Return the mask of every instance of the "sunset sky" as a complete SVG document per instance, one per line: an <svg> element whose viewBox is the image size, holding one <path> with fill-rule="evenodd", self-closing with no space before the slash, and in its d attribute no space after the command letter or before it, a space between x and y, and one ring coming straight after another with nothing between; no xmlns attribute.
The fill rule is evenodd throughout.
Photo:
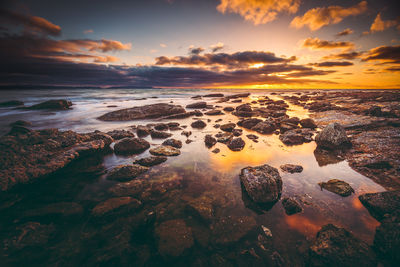
<svg viewBox="0 0 400 267"><path fill-rule="evenodd" d="M400 88L400 13L395 1L378 0L360 1L344 0L340 1L326 0L185 0L108 1L102 0L59 1L35 0L22 1L2 1L0 8L0 86L22 86L121 87L144 88L152 87L195 88Z"/></svg>

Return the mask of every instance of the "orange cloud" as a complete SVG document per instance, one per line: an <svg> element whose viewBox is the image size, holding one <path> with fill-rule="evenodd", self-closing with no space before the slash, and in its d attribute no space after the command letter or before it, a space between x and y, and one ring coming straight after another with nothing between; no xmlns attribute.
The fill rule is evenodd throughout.
<svg viewBox="0 0 400 267"><path fill-rule="evenodd" d="M339 6L319 7L308 10L303 16L298 16L293 19L290 25L295 28L301 28L307 25L311 31L317 30L324 26L332 24L336 24L342 21L345 17L359 15L367 10L367 1L363 1L358 4L348 8L346 8Z"/></svg>
<svg viewBox="0 0 400 267"><path fill-rule="evenodd" d="M341 53L337 54L333 54L326 56L323 57L323 59L340 59L353 60L359 58L363 55L364 52L360 52L352 51L354 52Z"/></svg>
<svg viewBox="0 0 400 267"><path fill-rule="evenodd" d="M255 25L267 23L276 19L278 13L283 12L293 13L297 12L300 4L300 0L266 0L262 1L258 0L221 0L221 3L217 6L217 10L222 13L230 12L231 13L236 13L242 16L245 20L253 22Z"/></svg>
<svg viewBox="0 0 400 267"><path fill-rule="evenodd" d="M367 52L364 58L362 58L362 61L380 61L383 63L393 63L400 64L400 45L396 46L383 46L377 47L372 49Z"/></svg>
<svg viewBox="0 0 400 267"><path fill-rule="evenodd" d="M378 13L378 14L370 28L371 33L382 31L383 31L394 26L398 25L399 23L400 18L399 18L395 20L391 20L383 21L381 17L381 13Z"/></svg>
<svg viewBox="0 0 400 267"><path fill-rule="evenodd" d="M349 49L354 48L354 43L350 42L335 42L331 41L321 40L318 38L306 38L308 39L304 40L302 46L311 49Z"/></svg>
<svg viewBox="0 0 400 267"><path fill-rule="evenodd" d="M108 63L115 62L119 61L119 58L111 56L97 56L94 61L94 62L99 63Z"/></svg>
<svg viewBox="0 0 400 267"><path fill-rule="evenodd" d="M353 30L349 28L346 29L336 34L336 37L340 37L349 35L353 33Z"/></svg>

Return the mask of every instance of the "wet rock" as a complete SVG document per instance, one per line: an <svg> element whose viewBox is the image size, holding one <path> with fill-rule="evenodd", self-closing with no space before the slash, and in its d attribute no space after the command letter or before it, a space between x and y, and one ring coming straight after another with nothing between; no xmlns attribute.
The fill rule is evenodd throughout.
<svg viewBox="0 0 400 267"><path fill-rule="evenodd" d="M83 208L80 204L73 202L57 202L59 203L54 203L35 209L31 209L25 212L22 216L22 218L50 218L52 219L59 218L74 217L79 216L83 214Z"/></svg>
<svg viewBox="0 0 400 267"><path fill-rule="evenodd" d="M193 236L191 228L187 226L185 222L181 219L165 221L155 228L155 235L158 240L158 251L162 256L167 257L177 257L181 255L184 251L191 248L194 244Z"/></svg>
<svg viewBox="0 0 400 267"><path fill-rule="evenodd" d="M321 230L317 233L317 237L315 241L311 246L309 252L310 259L309 266L349 266L376 266L376 261L374 253L370 247L365 243L363 241L359 240L346 230L335 226L331 224L329 224L322 227Z"/></svg>
<svg viewBox="0 0 400 267"><path fill-rule="evenodd" d="M172 134L167 132L161 131L151 130L150 134L152 138L157 139L164 139L172 136Z"/></svg>
<svg viewBox="0 0 400 267"><path fill-rule="evenodd" d="M98 217L107 215L114 212L122 207L129 205L129 206L137 208L141 206L141 202L136 199L129 197L119 197L117 198L112 198L100 203L94 207L91 213L93 216Z"/></svg>
<svg viewBox="0 0 400 267"><path fill-rule="evenodd" d="M34 131L29 128L23 126L15 125L16 126L12 126L11 130L9 131L7 135L13 135L15 136L29 134L34 133L32 132Z"/></svg>
<svg viewBox="0 0 400 267"><path fill-rule="evenodd" d="M152 155L161 156L176 156L180 155L180 150L174 147L170 146L169 146L162 145L155 148L150 149L149 151Z"/></svg>
<svg viewBox="0 0 400 267"><path fill-rule="evenodd" d="M154 129L158 131L164 131L169 129L169 126L167 124L163 123L156 123L158 124L154 125Z"/></svg>
<svg viewBox="0 0 400 267"><path fill-rule="evenodd" d="M205 195L203 195L199 197L194 199L189 200L187 204L187 208L190 212L199 217L203 221L207 223L211 222L214 216L213 201L213 199Z"/></svg>
<svg viewBox="0 0 400 267"><path fill-rule="evenodd" d="M84 134L79 134L72 131L61 132L56 129L45 129L37 131L31 130L22 134L1 136L0 139L0 148L2 152L0 158L0 165L2 169L0 173L0 189L3 191L8 190L17 184L24 184L32 182L41 177L47 177L51 174L63 168L72 162L89 156L100 154L105 151L109 151L109 146L113 140L109 135L99 132Z"/></svg>
<svg viewBox="0 0 400 267"><path fill-rule="evenodd" d="M128 182L122 183L118 183L113 186L109 189L109 192L113 195L118 197L127 196L136 196L140 194L145 188L145 187L149 185L141 179L136 179Z"/></svg>
<svg viewBox="0 0 400 267"><path fill-rule="evenodd" d="M110 131L106 133L111 136L114 140L119 140L128 137L135 137L135 136L132 132L124 130L112 130L114 131Z"/></svg>
<svg viewBox="0 0 400 267"><path fill-rule="evenodd" d="M331 164L335 164L340 162L344 160L344 158L339 154L333 152L335 151L329 151L322 149L318 148L313 151L314 155L317 162L320 167L325 166Z"/></svg>
<svg viewBox="0 0 400 267"><path fill-rule="evenodd" d="M290 130L280 135L279 138L284 144L289 145L297 145L302 144L306 142L311 142L313 133L311 131L307 131L307 129L293 129L295 130Z"/></svg>
<svg viewBox="0 0 400 267"><path fill-rule="evenodd" d="M285 165L281 165L280 167L282 171L292 173L299 173L303 171L303 167L301 165L287 164L283 164Z"/></svg>
<svg viewBox="0 0 400 267"><path fill-rule="evenodd" d="M344 129L340 124L336 123L332 123L327 126L316 136L315 140L318 146L319 147L332 150L344 148L348 147L351 144Z"/></svg>
<svg viewBox="0 0 400 267"><path fill-rule="evenodd" d="M242 138L238 137L239 138L233 138L233 139L229 141L227 145L230 150L235 151L240 151L244 148L245 144L244 140Z"/></svg>
<svg viewBox="0 0 400 267"><path fill-rule="evenodd" d="M26 107L26 109L33 109L37 110L41 109L60 110L65 110L69 109L72 105L72 102L70 101L65 100L61 99L62 100L49 100L35 105L29 106L31 107Z"/></svg>
<svg viewBox="0 0 400 267"><path fill-rule="evenodd" d="M263 121L260 119L254 118L250 118L252 119L246 119L238 121L237 125L247 129L251 129L252 128L259 123Z"/></svg>
<svg viewBox="0 0 400 267"><path fill-rule="evenodd" d="M224 97L224 94L220 93L213 93L205 95L202 97Z"/></svg>
<svg viewBox="0 0 400 267"><path fill-rule="evenodd" d="M154 104L142 106L132 107L134 108L123 109L107 113L99 117L98 119L104 121L124 121L157 118L173 115L184 114L186 113L185 109L179 105L174 105L162 103Z"/></svg>
<svg viewBox="0 0 400 267"><path fill-rule="evenodd" d="M253 127L251 129L258 132L258 133L265 134L270 134L274 132L276 128L276 125L271 121L263 121L258 123Z"/></svg>
<svg viewBox="0 0 400 267"><path fill-rule="evenodd" d="M182 130L181 135L183 135L187 137L188 137L193 133L190 131L183 131Z"/></svg>
<svg viewBox="0 0 400 267"><path fill-rule="evenodd" d="M217 142L223 143L227 143L231 141L233 137L233 134L231 133L226 132L224 133L219 133L214 136L217 138Z"/></svg>
<svg viewBox="0 0 400 267"><path fill-rule="evenodd" d="M168 139L163 142L162 145L171 146L177 148L182 148L182 142L179 140L171 138L172 139Z"/></svg>
<svg viewBox="0 0 400 267"><path fill-rule="evenodd" d="M390 215L397 211L400 211L400 191L390 191L375 193L369 193L361 195L359 197L360 202L366 207L372 216L381 221L386 215Z"/></svg>
<svg viewBox="0 0 400 267"><path fill-rule="evenodd" d="M148 168L140 165L135 164L133 165L121 165L116 167L108 173L107 178L107 179L111 180L122 181L128 181L133 179L145 172L148 171Z"/></svg>
<svg viewBox="0 0 400 267"><path fill-rule="evenodd" d="M227 112L231 112L235 110L233 107L224 107L223 110Z"/></svg>
<svg viewBox="0 0 400 267"><path fill-rule="evenodd" d="M289 197L291 198L285 198L282 200L282 204L284 208L287 215L293 215L293 214L301 212L303 210L299 203L293 198Z"/></svg>
<svg viewBox="0 0 400 267"><path fill-rule="evenodd" d="M149 135L151 131L151 129L149 127L140 125L138 127L137 125L136 132L139 137L144 137Z"/></svg>
<svg viewBox="0 0 400 267"><path fill-rule="evenodd" d="M114 148L114 152L117 154L131 154L140 153L146 150L150 147L150 143L147 141L143 139L139 138L123 138L115 143Z"/></svg>
<svg viewBox="0 0 400 267"><path fill-rule="evenodd" d="M252 109L250 104L243 104L236 107L236 111L232 112L233 115L240 117L251 117L255 114L254 113Z"/></svg>
<svg viewBox="0 0 400 267"><path fill-rule="evenodd" d="M233 130L236 126L236 124L234 123L226 123L228 124L224 124L220 126L220 129L223 131L228 132L232 132Z"/></svg>
<svg viewBox="0 0 400 267"><path fill-rule="evenodd" d="M277 201L280 197L282 189L282 180L277 169L266 164L261 166L253 167L247 167L242 169L239 177L247 193L254 202L259 203L268 203Z"/></svg>
<svg viewBox="0 0 400 267"><path fill-rule="evenodd" d="M32 123L28 121L20 120L18 120L14 122L9 124L9 126L13 127L16 126L21 126L25 127L32 126Z"/></svg>
<svg viewBox="0 0 400 267"><path fill-rule="evenodd" d="M213 137L210 135L206 135L204 140L205 144L208 148L210 148L216 144L217 142L217 140Z"/></svg>
<svg viewBox="0 0 400 267"><path fill-rule="evenodd" d="M212 110L211 110L204 113L206 115L213 116L217 115L221 115L225 114L220 110L216 109Z"/></svg>
<svg viewBox="0 0 400 267"><path fill-rule="evenodd" d="M0 102L0 107L6 107L19 106L23 106L24 104L24 102L16 100L12 100L8 101Z"/></svg>
<svg viewBox="0 0 400 267"><path fill-rule="evenodd" d="M207 107L207 103L203 101L199 102L198 102L187 105L186 108L195 109L200 109L205 108Z"/></svg>
<svg viewBox="0 0 400 267"><path fill-rule="evenodd" d="M281 122L279 126L280 132L283 133L287 131L292 130L298 128L298 126L294 124L286 122Z"/></svg>
<svg viewBox="0 0 400 267"><path fill-rule="evenodd" d="M216 154L220 152L220 149L219 148L215 148L215 149L210 152L212 152Z"/></svg>
<svg viewBox="0 0 400 267"><path fill-rule="evenodd" d="M167 124L169 128L175 128L180 126L180 123L176 122L171 122L167 123Z"/></svg>
<svg viewBox="0 0 400 267"><path fill-rule="evenodd" d="M243 130L241 129L233 129L232 134L237 137L237 136L241 136L243 134Z"/></svg>
<svg viewBox="0 0 400 267"><path fill-rule="evenodd" d="M194 121L192 124L191 122L191 126L192 128L201 129L205 128L207 125L204 121L200 120L198 120Z"/></svg>
<svg viewBox="0 0 400 267"><path fill-rule="evenodd" d="M265 236L266 237L268 238L272 238L272 234L271 230L263 225L261 225L261 228Z"/></svg>
<svg viewBox="0 0 400 267"><path fill-rule="evenodd" d="M313 119L309 118L305 118L305 119L300 120L300 125L304 128L308 128L315 129L317 126Z"/></svg>
<svg viewBox="0 0 400 267"><path fill-rule="evenodd" d="M381 225L376 228L375 236L373 243L373 247L382 260L388 263L387 266L396 266L400 260L400 213L398 209L397 212L386 217L381 221Z"/></svg>
<svg viewBox="0 0 400 267"><path fill-rule="evenodd" d="M254 218L249 216L229 216L227 217L222 217L212 225L212 236L213 240L216 244L220 244L224 245L231 244L237 242L246 235L257 226L257 224Z"/></svg>
<svg viewBox="0 0 400 267"><path fill-rule="evenodd" d="M320 187L329 191L337 194L344 197L349 196L353 193L354 193L354 189L347 183L343 181L336 179L332 179L327 182L323 182L317 183L321 186Z"/></svg>
<svg viewBox="0 0 400 267"><path fill-rule="evenodd" d="M245 136L251 140L256 140L260 138L256 135L252 134L249 134Z"/></svg>
<svg viewBox="0 0 400 267"><path fill-rule="evenodd" d="M236 99L231 101L233 103L240 103L243 101L240 99Z"/></svg>
<svg viewBox="0 0 400 267"><path fill-rule="evenodd" d="M167 161L167 157L163 156L149 156L151 157L142 158L138 160L134 161L134 164L138 164L144 166L149 167L153 166L158 165L166 161Z"/></svg>

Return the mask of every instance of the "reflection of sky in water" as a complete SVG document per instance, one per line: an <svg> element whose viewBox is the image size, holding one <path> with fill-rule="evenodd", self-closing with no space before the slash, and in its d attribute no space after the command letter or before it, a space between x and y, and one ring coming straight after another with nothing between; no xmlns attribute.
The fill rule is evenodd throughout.
<svg viewBox="0 0 400 267"><path fill-rule="evenodd" d="M232 200L235 206L224 208L226 213L254 215L258 223L269 227L272 231L285 240L291 240L293 231L309 238L314 236L321 226L327 223L334 223L351 231L357 236L371 243L375 228L379 224L369 214L356 197L361 193L383 191L382 187L351 169L345 161L323 166L319 166L313 153L316 147L314 142L296 146L285 146L276 135L261 135L244 128L242 137L247 144L241 152L230 151L224 144L218 143L210 150L204 146L204 135L219 132L213 126L218 118L223 120L220 124L237 121L237 117L227 114L222 116L210 116L211 122L202 130L191 129L190 124L194 119L171 120L188 126L187 130L191 130L193 134L189 137L193 142L185 145L186 137L180 135L180 131L172 132L174 137L184 142L180 157L170 157L166 163L152 168L155 172L166 173L184 169L186 175L199 180L209 193L225 195ZM4 91L0 92L1 100L16 99L24 101L28 105L50 99L65 98L74 102L73 110L56 112L36 111L23 111L4 108L0 110L0 122L3 133L7 130L6 124L19 119L31 121L35 128L57 128L82 132L97 130L105 131L127 128L132 125L145 124L155 121L105 122L99 121L95 118L110 111L133 106L154 103L170 103L185 105L190 102L201 101L190 99L190 96L205 93L197 90L119 90L115 91L105 90L62 90L54 91L17 91L12 95ZM284 163L301 164L304 168L303 173L289 174L280 171L283 181L282 197L294 196L303 201L304 213L289 216L285 215L281 202L276 203L271 210L261 215L244 206L238 175L242 167L262 165L266 163L278 168ZM344 198L327 191L321 191L317 183L335 178L346 181L356 190L354 195ZM123 157L112 154L105 157L104 165L108 170L119 164L131 164L135 158L149 156L149 151L136 156ZM110 182L106 182L103 176L96 182L86 187L82 194L96 194L110 186ZM307 111L297 106L290 105L287 115L303 118L307 117ZM223 106L236 106L241 103L215 103L218 99L207 99L207 103ZM246 137L249 133L256 134L260 137L257 144ZM253 93L247 102L255 101L258 95L264 95L259 91ZM163 140L153 140L145 138L153 144L161 144ZM189 197L193 193L183 191L181 198ZM135 100L139 98L157 96L157 99ZM210 151L218 147L221 151L217 155ZM211 183L211 177L218 177L218 182ZM271 98L275 100L282 99L274 94ZM106 107L110 105L117 105L118 107Z"/></svg>

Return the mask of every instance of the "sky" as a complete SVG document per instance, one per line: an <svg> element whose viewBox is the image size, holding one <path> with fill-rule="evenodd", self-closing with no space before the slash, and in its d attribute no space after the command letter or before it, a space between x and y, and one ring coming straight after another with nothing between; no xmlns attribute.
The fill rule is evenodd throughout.
<svg viewBox="0 0 400 267"><path fill-rule="evenodd" d="M100 0L61 1L35 0L3 0L0 5L0 86L14 88L56 86L79 87L176 88L316 88L383 89L400 88L400 11L394 0L324 0L148 0L144 1Z"/></svg>

